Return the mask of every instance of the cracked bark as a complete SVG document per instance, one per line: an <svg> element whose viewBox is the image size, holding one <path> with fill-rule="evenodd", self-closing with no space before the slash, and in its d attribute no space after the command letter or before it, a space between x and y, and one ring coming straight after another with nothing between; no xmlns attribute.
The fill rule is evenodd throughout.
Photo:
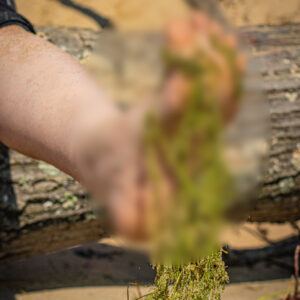
<svg viewBox="0 0 300 300"><path fill-rule="evenodd" d="M14 260L98 239L105 233L101 218L97 217L83 188L71 178L47 164L29 158L1 146L0 151L0 262ZM257 26L241 28L240 32L252 45L252 54L255 59L261 59L260 70L263 80L262 85L266 93L265 100L270 104L271 136L271 145L259 196L247 214L250 221L291 222L300 219L300 69L300 24L275 26ZM156 87L160 80L160 65L158 51L162 38L155 34L135 34L111 32L101 33L84 29L48 28L39 28L39 35L62 48L78 59L84 62L98 39L100 57L98 61L102 85L120 102L126 102L141 98L144 94Z"/></svg>

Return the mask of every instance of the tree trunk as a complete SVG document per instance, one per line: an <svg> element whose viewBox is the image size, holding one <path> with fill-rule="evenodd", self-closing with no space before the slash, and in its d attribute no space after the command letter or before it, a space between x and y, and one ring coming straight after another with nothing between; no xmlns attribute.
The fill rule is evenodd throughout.
<svg viewBox="0 0 300 300"><path fill-rule="evenodd" d="M1 146L0 151L0 258L1 262L25 257L99 239L105 233L101 218L97 217L83 188L71 178L48 164L31 159ZM271 133L271 145L258 199L247 213L250 221L291 222L300 219L300 95L300 24L293 25L248 27L240 29L241 34L252 44L252 54L254 59L261 59L260 68L263 78L263 88L266 92L266 100L270 105ZM161 67L159 53L162 37L154 34L129 34L113 32L100 33L89 30L67 28L40 28L39 35L54 43L87 65L90 63L87 58L97 39L100 56L95 62L99 65L101 83L119 102L128 102L142 97L157 86L160 81Z"/></svg>

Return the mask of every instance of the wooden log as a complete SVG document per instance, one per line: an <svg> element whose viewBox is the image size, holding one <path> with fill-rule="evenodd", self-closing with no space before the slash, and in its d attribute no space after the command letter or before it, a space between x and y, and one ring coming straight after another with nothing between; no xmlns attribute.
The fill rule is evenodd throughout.
<svg viewBox="0 0 300 300"><path fill-rule="evenodd" d="M0 262L27 257L39 253L43 253L78 244L99 239L105 232L101 219L96 216L85 190L71 178L48 164L31 159L1 146L0 153ZM263 79L262 86L266 93L266 101L270 104L271 136L271 145L258 199L248 213L249 221L290 222L300 219L300 67L300 24L277 26L258 26L241 28L239 32L251 43L253 59L260 59L260 69ZM70 28L45 28L39 28L39 35L60 47L84 63L89 63L87 58L98 40L99 56L97 60L102 86L110 92L114 98L121 102L136 101L155 88L159 84L161 67L159 53L162 37L155 34L140 34L111 32L101 33L90 30Z"/></svg>

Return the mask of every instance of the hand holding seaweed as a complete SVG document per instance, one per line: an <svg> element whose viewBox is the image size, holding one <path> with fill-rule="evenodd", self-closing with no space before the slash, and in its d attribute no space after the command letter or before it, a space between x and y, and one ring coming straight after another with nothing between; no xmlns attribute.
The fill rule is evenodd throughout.
<svg viewBox="0 0 300 300"><path fill-rule="evenodd" d="M237 108L241 92L241 81L244 65L241 64L242 58L234 47L236 43L233 36L225 34L218 25L198 12L192 18L190 23L177 23L171 24L167 33L168 44L163 53L163 60L166 66L167 77L164 96L161 106L164 113L161 117L154 114L148 114L145 134L149 173L149 177L155 192L153 196L154 210L163 212L154 214L159 216L155 221L161 242L166 241L178 257L188 255L197 259L203 249L208 255L207 249L212 249L212 244L208 241L218 233L214 229L218 223L229 199L232 188L229 174L223 162L222 151L222 134L228 121L232 119ZM167 197L162 193L167 177L170 192ZM173 231L171 235L168 231L171 227Z"/></svg>
<svg viewBox="0 0 300 300"><path fill-rule="evenodd" d="M149 297L153 299L219 299L222 288L228 279L218 248L217 238L225 209L233 193L233 184L222 157L222 133L226 124L234 117L241 96L242 76L244 69L244 59L237 51L235 38L231 35L225 34L218 25L199 13L192 16L191 23L173 23L167 33L168 45L163 52L163 60L166 66L167 81L162 105L163 117L152 114L148 116L145 135L149 177L153 185L152 214L152 231L155 242L154 262L158 262L157 268L156 289ZM166 200L163 192L165 178L169 178L170 192Z"/></svg>

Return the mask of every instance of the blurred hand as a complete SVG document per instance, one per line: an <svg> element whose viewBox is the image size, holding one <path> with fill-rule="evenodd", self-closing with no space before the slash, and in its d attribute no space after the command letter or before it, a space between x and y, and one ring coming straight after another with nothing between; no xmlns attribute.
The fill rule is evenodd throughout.
<svg viewBox="0 0 300 300"><path fill-rule="evenodd" d="M83 183L105 203L116 231L122 235L131 238L144 238L149 236L149 224L151 220L151 200L153 196L153 187L147 173L143 140L144 136L144 120L150 109L164 120L162 124L167 128L172 126L171 122L177 122L175 117L184 113L185 101L194 80L193 76L187 75L183 69L175 65L168 68L168 73L165 79L159 101L155 100L150 108L133 108L130 112L117 114L104 124L97 124L97 118L87 121L83 155L80 159ZM218 24L211 20L201 13L194 13L188 22L174 22L169 24L166 31L167 51L178 58L197 64L199 62L213 69L212 75L206 78L205 88L214 91L217 101L220 101L224 122L228 122L234 115L238 106L234 86L236 79L245 70L245 60L243 56L238 54L232 58L228 56L228 52L236 53L237 41L233 35L225 33ZM171 178L162 165L161 169L163 176L162 189L160 199L165 199L165 203L161 203L161 210L157 214L163 214L167 207L167 203L175 189ZM101 125L104 132L99 138L98 129Z"/></svg>

